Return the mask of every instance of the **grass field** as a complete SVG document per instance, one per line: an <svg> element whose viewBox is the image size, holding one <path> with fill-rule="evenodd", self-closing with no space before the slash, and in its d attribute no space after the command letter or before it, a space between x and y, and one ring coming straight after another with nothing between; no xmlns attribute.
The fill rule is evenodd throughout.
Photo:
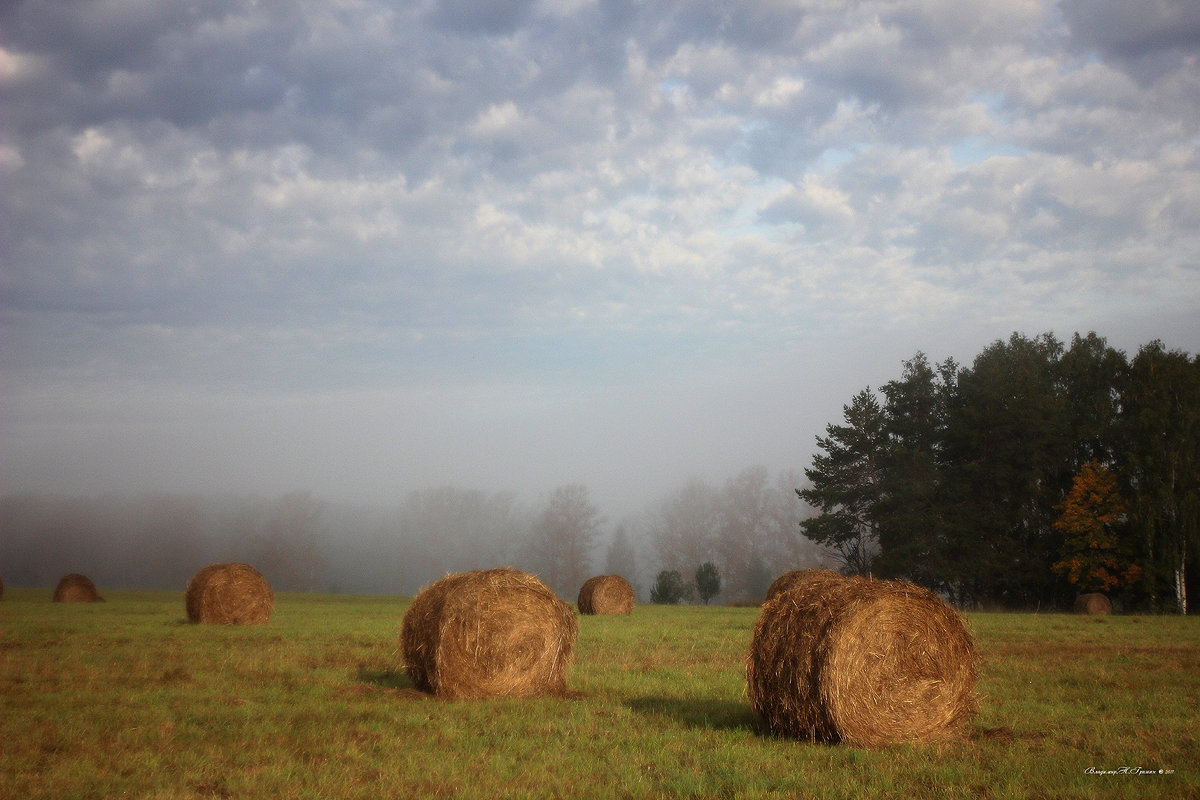
<svg viewBox="0 0 1200 800"><path fill-rule="evenodd" d="M105 604L51 604L49 590L8 589L0 606L0 798L389 798L428 797L695 798L1200 797L1200 621L1193 618L980 614L967 616L981 654L982 707L968 742L937 747L908 745L871 750L787 741L762 734L746 697L743 662L757 608L639 606L631 617L583 617L569 699L455 702L432 700L412 690L399 664L398 633L406 598L280 595L270 624L251 628L200 627L185 622L182 593L104 592Z"/></svg>

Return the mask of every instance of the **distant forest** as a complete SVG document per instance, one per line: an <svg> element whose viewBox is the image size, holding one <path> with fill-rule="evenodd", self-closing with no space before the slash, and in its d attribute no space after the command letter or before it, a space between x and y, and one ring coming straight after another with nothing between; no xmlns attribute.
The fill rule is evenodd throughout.
<svg viewBox="0 0 1200 800"><path fill-rule="evenodd" d="M1062 608L1079 593L1104 592L1128 609L1188 612L1188 583L1195 585L1200 524L1200 360L1153 340L1130 358L1093 333L1073 336L1069 347L1049 333L1032 338L1017 334L986 347L967 368L948 360L933 365L921 352L903 364L902 375L875 390L863 389L846 404L842 422L828 425L798 495L817 512L799 525L806 536L835 552L845 571L909 579L944 593L963 607Z"/></svg>
<svg viewBox="0 0 1200 800"><path fill-rule="evenodd" d="M1073 336L1069 346L1048 333L1032 338L1016 333L985 348L967 368L948 360L932 364L922 352L904 362L900 377L850 398L841 421L827 425L803 478L750 466L719 485L693 477L634 520L606 521L584 485L564 485L532 507L511 494L447 487L411 492L392 508L334 506L304 491L271 499L163 494L87 497L19 493L0 498L0 578L9 586L52 587L63 574L80 571L103 589L182 589L197 569L217 561L245 561L259 568L277 591L411 594L447 572L509 564L535 573L571 601L586 578L615 572L630 579L644 602L659 570L675 570L688 579L706 562L719 567L722 601L758 601L775 575L794 568L829 566L848 572L903 578L928 586L965 608L1068 609L1077 594L1101 590L1127 610L1187 612L1187 585L1195 584L1200 533L1200 359L1151 341L1130 358L1093 333Z"/></svg>

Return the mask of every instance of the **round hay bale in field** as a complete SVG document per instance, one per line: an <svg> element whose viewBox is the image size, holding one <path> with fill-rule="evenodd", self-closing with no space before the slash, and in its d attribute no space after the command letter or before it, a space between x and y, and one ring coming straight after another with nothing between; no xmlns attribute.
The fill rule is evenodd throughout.
<svg viewBox="0 0 1200 800"><path fill-rule="evenodd" d="M784 736L860 746L877 746L906 741L941 741L960 738L976 707L977 664L973 640L961 617L930 591L906 582L845 578L799 584L766 602L755 628L747 662L748 692L753 706L770 731Z"/></svg>
<svg viewBox="0 0 1200 800"><path fill-rule="evenodd" d="M1087 593L1077 597L1074 606L1074 612L1078 614L1095 615L1108 615L1112 614L1112 606L1110 600L1103 593Z"/></svg>
<svg viewBox="0 0 1200 800"><path fill-rule="evenodd" d="M429 585L418 594L403 618L401 642L406 672L418 688L446 698L524 697L566 694L566 678L573 661L579 626L575 612L535 576L509 567L451 574Z"/></svg>
<svg viewBox="0 0 1200 800"><path fill-rule="evenodd" d="M629 581L619 575L613 574L593 577L584 582L580 590L577 601L578 610L581 614L596 615L630 615L635 605L635 592Z"/></svg>
<svg viewBox="0 0 1200 800"><path fill-rule="evenodd" d="M72 573L62 577L54 590L53 597L53 602L97 602L101 600L94 584L88 577L77 573Z"/></svg>
<svg viewBox="0 0 1200 800"><path fill-rule="evenodd" d="M187 617L191 622L227 625L254 625L268 622L272 613L274 599L272 589L262 574L252 566L240 563L211 564L198 571L189 581L185 595Z"/></svg>
<svg viewBox="0 0 1200 800"><path fill-rule="evenodd" d="M768 587L765 600L769 601L781 592L792 588L801 583L810 583L818 581L844 580L844 576L834 571L826 569L800 569L786 572L777 577Z"/></svg>

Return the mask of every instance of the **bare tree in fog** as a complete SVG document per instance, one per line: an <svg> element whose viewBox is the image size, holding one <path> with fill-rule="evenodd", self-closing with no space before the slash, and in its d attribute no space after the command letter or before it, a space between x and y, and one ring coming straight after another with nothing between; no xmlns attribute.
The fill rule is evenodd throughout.
<svg viewBox="0 0 1200 800"><path fill-rule="evenodd" d="M121 585L129 586L150 585L158 588L181 589L204 561L203 513L199 499L190 495L152 494L142 498L131 506L128 525L130 538L127 552L136 554L136 572L118 580Z"/></svg>
<svg viewBox="0 0 1200 800"><path fill-rule="evenodd" d="M758 466L748 468L729 479L720 491L699 478L690 479L682 488L667 496L651 514L649 529L658 569L676 571L690 576L705 562L714 562L723 577L723 594L731 598L760 599L772 579L784 570L820 564L818 550L800 534L798 523L805 510L794 492L795 473L782 472L774 483L767 468Z"/></svg>
<svg viewBox="0 0 1200 800"><path fill-rule="evenodd" d="M638 582L636 549L624 523L617 527L607 552L604 571L607 574L616 574L625 578L635 587L635 595Z"/></svg>
<svg viewBox="0 0 1200 800"><path fill-rule="evenodd" d="M274 588L287 591L311 591L318 587L318 577L325 563L320 543L324 505L308 492L293 492L282 496L265 508L259 505L244 509L239 517L246 535L239 548L244 554L243 558L262 572Z"/></svg>
<svg viewBox="0 0 1200 800"><path fill-rule="evenodd" d="M547 584L562 596L573 598L584 581L591 576L591 561L592 551L599 534L600 516L598 508L590 502L588 490L584 485L568 485L557 488L538 517L529 541L530 560L533 567Z"/></svg>
<svg viewBox="0 0 1200 800"><path fill-rule="evenodd" d="M96 569L100 561L104 560L104 550L99 543L101 530L108 525L99 512L100 503L94 499L39 495L28 493L5 497L0 508L0 562L5 570L5 578L10 585L51 586L64 574L76 571L86 573L95 580L99 580Z"/></svg>
<svg viewBox="0 0 1200 800"><path fill-rule="evenodd" d="M409 551L409 557L416 560L422 572L432 579L451 572L497 566L507 561L524 524L511 493L488 494L481 491L442 487L437 489L410 493L403 511L403 539Z"/></svg>
<svg viewBox="0 0 1200 800"><path fill-rule="evenodd" d="M720 509L720 495L710 484L698 478L692 478L680 489L666 497L652 514L650 521L650 537L661 569L672 570L689 575L705 561L715 560Z"/></svg>
<svg viewBox="0 0 1200 800"><path fill-rule="evenodd" d="M756 466L746 469L728 481L722 493L721 512L718 534L718 549L724 568L726 595L752 600L762 599L781 562L785 560L792 549L791 540L799 538L798 522L800 513L800 506L792 486L796 476L785 474L773 485L766 467Z"/></svg>

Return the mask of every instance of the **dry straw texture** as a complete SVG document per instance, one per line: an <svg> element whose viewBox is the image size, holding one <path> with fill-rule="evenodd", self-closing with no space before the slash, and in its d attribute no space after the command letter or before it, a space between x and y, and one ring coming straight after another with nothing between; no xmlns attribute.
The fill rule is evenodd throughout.
<svg viewBox="0 0 1200 800"><path fill-rule="evenodd" d="M53 602L96 602L101 600L95 586L91 580L82 574L72 573L61 578L53 594Z"/></svg>
<svg viewBox="0 0 1200 800"><path fill-rule="evenodd" d="M838 581L843 580L843 576L831 570L823 569L802 569L786 572L777 577L768 588L766 595L767 602L781 592L793 588L801 583L823 582L833 580Z"/></svg>
<svg viewBox="0 0 1200 800"><path fill-rule="evenodd" d="M578 621L574 611L536 577L508 567L448 575L420 591L403 618L401 642L406 671L418 688L446 698L524 697L564 694L578 636Z"/></svg>
<svg viewBox="0 0 1200 800"><path fill-rule="evenodd" d="M584 582L580 590L577 601L578 609L581 614L596 615L628 615L632 613L635 603L635 593L630 583L622 576L613 574L593 577Z"/></svg>
<svg viewBox="0 0 1200 800"><path fill-rule="evenodd" d="M1104 594L1098 593L1089 593L1078 596L1074 605L1074 611L1079 614L1094 615L1110 615L1112 612L1112 606L1110 601Z"/></svg>
<svg viewBox="0 0 1200 800"><path fill-rule="evenodd" d="M748 691L753 707L770 730L784 736L860 746L878 746L905 741L942 741L960 738L976 707L977 660L972 639L959 615L928 590L905 582L846 578L801 582L766 602L755 628L747 663Z"/></svg>
<svg viewBox="0 0 1200 800"><path fill-rule="evenodd" d="M273 592L263 575L250 565L238 563L211 564L197 572L188 583L185 598L187 617L191 622L227 625L252 625L268 623L273 609Z"/></svg>

